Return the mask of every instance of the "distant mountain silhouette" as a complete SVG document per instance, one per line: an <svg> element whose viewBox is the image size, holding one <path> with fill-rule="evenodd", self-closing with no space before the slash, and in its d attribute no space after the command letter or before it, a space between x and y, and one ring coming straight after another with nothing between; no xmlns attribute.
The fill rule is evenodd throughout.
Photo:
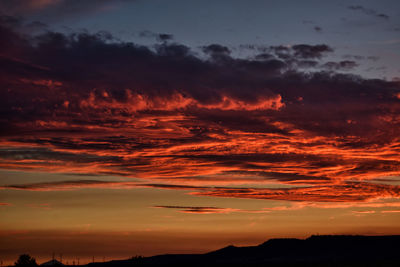
<svg viewBox="0 0 400 267"><path fill-rule="evenodd" d="M271 239L257 246L241 247L229 246L218 250L203 254L170 254L147 257L139 257L128 260L113 261L102 263L92 263L88 265L91 267L114 267L137 266L400 266L400 236L357 236L333 235L331 236L312 236L306 239Z"/></svg>
<svg viewBox="0 0 400 267"><path fill-rule="evenodd" d="M55 259L53 259L51 260L43 263L39 266L63 266L65 265L63 264L59 261Z"/></svg>

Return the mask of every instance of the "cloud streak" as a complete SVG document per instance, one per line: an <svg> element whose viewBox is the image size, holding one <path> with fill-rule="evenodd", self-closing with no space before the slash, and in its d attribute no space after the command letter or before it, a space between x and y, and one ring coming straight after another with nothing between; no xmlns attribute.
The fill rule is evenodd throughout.
<svg viewBox="0 0 400 267"><path fill-rule="evenodd" d="M255 199L266 200L283 200L305 202L334 202L341 203L364 202L384 198L399 198L400 194L400 186L375 184L376 183L356 182L346 182L341 184L306 186L285 188L249 187L205 186L197 186L161 183L147 183L123 181L114 182L112 181L87 180L74 180L72 181L48 182L28 184L10 185L1 186L0 189L38 191L56 191L75 190L88 188L111 189L127 189L144 187L150 188L191 191L188 193L194 195L233 198Z"/></svg>
<svg viewBox="0 0 400 267"><path fill-rule="evenodd" d="M347 7L351 10L359 11L367 15L373 16L378 18L388 20L390 17L388 15L381 13L377 12L376 10L370 9L360 5L351 5Z"/></svg>
<svg viewBox="0 0 400 267"><path fill-rule="evenodd" d="M205 214L211 214L228 213L235 212L239 211L239 210L227 208L213 207L193 206L154 206L154 208L174 209L178 210L183 213Z"/></svg>

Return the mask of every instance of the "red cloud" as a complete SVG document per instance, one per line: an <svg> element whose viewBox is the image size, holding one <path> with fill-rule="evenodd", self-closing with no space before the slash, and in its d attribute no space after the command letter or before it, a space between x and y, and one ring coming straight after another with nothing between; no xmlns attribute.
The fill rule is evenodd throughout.
<svg viewBox="0 0 400 267"><path fill-rule="evenodd" d="M342 184L321 186L286 188L282 189L250 188L218 188L202 191L204 192L194 192L193 194L199 195L225 197L260 199L284 200L295 201L324 202L357 202L380 198L400 198L400 186L384 185L380 185L368 183L352 183L348 182Z"/></svg>
<svg viewBox="0 0 400 267"><path fill-rule="evenodd" d="M9 169L100 175L104 174L140 178L145 182L180 183L194 190L193 194L222 197L328 202L364 201L381 197L399 198L397 185L378 184L380 177L397 177L400 173L400 120L399 83L376 79L370 80L348 74L318 71L306 73L294 67L302 61L311 59L315 68L321 65L320 59L333 49L326 45L306 45L265 47L269 54L251 59L233 58L225 47L214 45L208 47L208 58L200 58L189 48L180 44L163 43L152 49L134 44L116 41L106 33L67 35L55 32L47 32L38 36L27 36L18 32L18 28L1 24L0 65L4 71L0 78L0 121L1 125L0 168ZM72 189L90 185L70 184L31 186L29 190ZM137 184L100 182L89 186L115 187L137 186ZM281 185L278 189L264 187L272 183ZM231 188L240 184L252 184L244 188Z"/></svg>

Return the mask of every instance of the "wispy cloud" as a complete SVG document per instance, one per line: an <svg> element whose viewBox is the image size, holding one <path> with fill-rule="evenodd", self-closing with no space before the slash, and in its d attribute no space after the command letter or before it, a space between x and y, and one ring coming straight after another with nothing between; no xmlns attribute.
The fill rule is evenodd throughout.
<svg viewBox="0 0 400 267"><path fill-rule="evenodd" d="M385 211L380 211L383 213L400 213L400 210L383 210Z"/></svg>
<svg viewBox="0 0 400 267"><path fill-rule="evenodd" d="M177 206L165 205L161 205L159 206L154 206L154 208L156 208L173 209L178 210L183 213L207 214L219 214L240 213L251 213L255 214L268 213L272 211L270 210L265 209L255 210L239 209L231 208L227 208L204 206Z"/></svg>
<svg viewBox="0 0 400 267"><path fill-rule="evenodd" d="M0 186L0 189L25 190L34 191L54 191L73 190L89 188L116 189L126 189L143 187L178 190L185 190L190 191L189 194L205 196L223 197L230 198L241 198L271 200L280 200L309 202L330 202L343 203L362 202L385 198L399 198L400 194L400 186L375 184L376 183L356 182L347 182L340 184L333 184L307 186L284 188L248 187L195 186L174 184L158 183L144 183L124 181L119 182L91 180L77 180L73 181L46 182L29 184L9 185ZM366 207L372 204L365 203Z"/></svg>
<svg viewBox="0 0 400 267"><path fill-rule="evenodd" d="M360 5L351 5L347 7L352 10L359 11L367 15L368 15L383 19L389 19L389 16L385 14L377 12L376 10L370 9Z"/></svg>
<svg viewBox="0 0 400 267"><path fill-rule="evenodd" d="M155 208L174 209L181 211L179 212L188 213L207 214L225 213L229 213L239 211L235 209L226 208L212 207L192 206L154 206Z"/></svg>
<svg viewBox="0 0 400 267"><path fill-rule="evenodd" d="M137 187L139 184L135 182L113 182L109 181L89 180L73 180L69 181L47 182L32 183L28 184L8 185L0 186L0 189L28 190L31 191L57 191L74 190L88 188L100 188L117 189Z"/></svg>

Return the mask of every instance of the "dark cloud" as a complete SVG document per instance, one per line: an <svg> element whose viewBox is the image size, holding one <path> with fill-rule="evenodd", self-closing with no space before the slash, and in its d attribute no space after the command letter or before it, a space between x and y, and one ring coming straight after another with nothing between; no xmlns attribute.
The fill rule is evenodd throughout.
<svg viewBox="0 0 400 267"><path fill-rule="evenodd" d="M346 60L345 61L335 62L328 62L322 65L323 68L330 70L345 70L347 71L353 69L359 65L354 61Z"/></svg>
<svg viewBox="0 0 400 267"><path fill-rule="evenodd" d="M168 34L162 33L160 35L159 33L157 37L159 41L168 41L173 39L173 35L172 34Z"/></svg>
<svg viewBox="0 0 400 267"><path fill-rule="evenodd" d="M156 208L175 209L179 210L184 213L196 213L200 214L219 213L225 213L230 211L230 209L221 208L217 207L212 207L194 206L153 206Z"/></svg>
<svg viewBox="0 0 400 267"><path fill-rule="evenodd" d="M209 206L175 206L165 205L161 205L159 206L154 206L154 208L156 208L173 209L178 210L183 213L200 214L223 214L236 212L241 213L268 213L272 211L267 209L257 210L247 210L241 209L225 208ZM274 209L277 210L279 209Z"/></svg>
<svg viewBox="0 0 400 267"><path fill-rule="evenodd" d="M205 53L213 55L214 54L220 54L229 55L231 52L229 48L228 47L217 44L210 44L212 45L205 46L204 45L203 50Z"/></svg>
<svg viewBox="0 0 400 267"><path fill-rule="evenodd" d="M256 45L243 45L239 46L240 49L244 49L254 51L259 53L259 55L266 55L283 60L290 64L290 62L297 60L312 59L318 60L330 53L334 51L333 48L325 44L310 45L308 44L294 44L296 45L286 46L280 45L276 46Z"/></svg>
<svg viewBox="0 0 400 267"><path fill-rule="evenodd" d="M322 28L318 26L316 26L313 28L316 32L321 33L322 32Z"/></svg>
<svg viewBox="0 0 400 267"><path fill-rule="evenodd" d="M274 59L275 58L274 55L267 53L260 53L262 54L257 54L255 57L256 60L261 60L261 61Z"/></svg>
<svg viewBox="0 0 400 267"><path fill-rule="evenodd" d="M108 186L114 183L108 181L88 180L73 180L71 181L48 182L28 184L20 184L0 186L0 189L7 189L26 190L37 191L58 190L67 190L83 188L101 186Z"/></svg>
<svg viewBox="0 0 400 267"><path fill-rule="evenodd" d="M295 56L300 58L309 59L321 58L324 54L329 52L333 52L332 48L326 45L316 45L298 44L300 45L295 45L292 47Z"/></svg>
<svg viewBox="0 0 400 267"><path fill-rule="evenodd" d="M389 16L385 14L381 13L378 12L372 9L366 8L364 6L358 5L351 5L347 7L349 8L349 9L357 11L360 11L365 14L373 16L378 18L387 19L385 20L389 19Z"/></svg>
<svg viewBox="0 0 400 267"><path fill-rule="evenodd" d="M367 59L367 57L359 55L343 55L343 58L346 59L350 60L351 59L361 61L359 60L363 60Z"/></svg>
<svg viewBox="0 0 400 267"><path fill-rule="evenodd" d="M92 155L81 153L78 154L74 153L64 152L58 151L54 151L48 148L32 148L0 148L0 158L3 159L11 160L15 162L20 161L32 160L43 161L51 161L72 162L79 163L110 162L115 162L120 160L120 158L113 156L104 156Z"/></svg>
<svg viewBox="0 0 400 267"><path fill-rule="evenodd" d="M361 61L362 60L369 60L376 61L380 58L376 56L369 56L353 55L344 55L343 57L344 59Z"/></svg>
<svg viewBox="0 0 400 267"><path fill-rule="evenodd" d="M313 68L318 67L319 63L318 61L312 60L299 60L301 61L297 61L296 64L299 68Z"/></svg>
<svg viewBox="0 0 400 267"><path fill-rule="evenodd" d="M140 37L147 38L153 38L161 42L169 41L174 39L174 37L172 34L162 33L155 33L151 31L145 30L146 31L141 31L139 34Z"/></svg>
<svg viewBox="0 0 400 267"><path fill-rule="evenodd" d="M338 71L348 71L357 66L356 61L325 62L323 57L334 50L326 44L301 44L290 46L249 46L255 53L254 57L236 58L226 46L214 44L202 48L208 57L197 55L190 47L174 42L160 42L151 47L119 41L107 32L92 34L85 32L69 34L47 31L31 35L21 32L19 19L5 18L0 27L0 66L3 71L0 77L0 135L2 143L0 154L0 167L8 169L25 169L78 174L108 174L169 182L181 181L184 185L157 184L157 188L207 191L211 195L228 195L240 197L251 195L255 198L300 200L299 191L262 191L260 195L252 195L248 188L232 195L234 189L219 189L216 193L210 188L200 188L203 183L237 184L248 182L276 182L287 185L311 185L308 190L326 191L324 186L341 191L352 190L353 184L342 182L353 179L366 180L378 177L400 175L399 166L400 88L398 83L378 79L372 80L349 74L339 74ZM333 202L333 194L326 198ZM354 195L346 199L357 199ZM341 187L334 187L340 181Z"/></svg>
<svg viewBox="0 0 400 267"><path fill-rule="evenodd" d="M290 59L292 56L291 52L291 48L286 46L280 45L278 46L271 46L269 49L279 58L284 60L286 59Z"/></svg>

